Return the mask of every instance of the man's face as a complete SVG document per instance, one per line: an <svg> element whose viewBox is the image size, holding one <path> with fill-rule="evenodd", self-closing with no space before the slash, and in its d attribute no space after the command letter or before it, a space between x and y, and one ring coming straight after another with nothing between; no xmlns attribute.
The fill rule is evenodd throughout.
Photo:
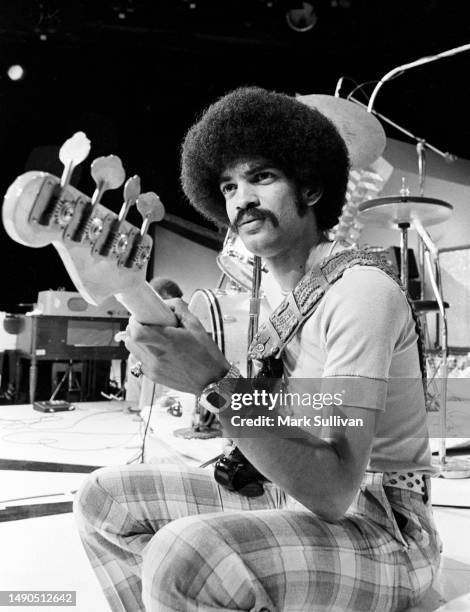
<svg viewBox="0 0 470 612"><path fill-rule="evenodd" d="M237 162L225 169L220 178L220 189L225 198L227 214L233 230L239 234L244 244L251 252L266 257L273 257L292 247L292 242L300 238L308 221L313 219L310 214L306 216L299 212L302 208L299 204L299 197L293 182L287 178L283 172L262 159Z"/></svg>

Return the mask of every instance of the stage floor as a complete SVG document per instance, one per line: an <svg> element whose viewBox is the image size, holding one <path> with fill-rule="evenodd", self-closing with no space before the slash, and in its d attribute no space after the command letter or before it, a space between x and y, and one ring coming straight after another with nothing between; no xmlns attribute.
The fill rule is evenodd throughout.
<svg viewBox="0 0 470 612"><path fill-rule="evenodd" d="M76 411L48 415L34 411L30 405L0 406L0 519L14 507L20 516L30 508L33 518L0 521L0 540L3 546L0 561L0 590L77 590L77 612L108 612L109 609L79 541L72 516L66 505L71 503L75 491L90 470L97 466L125 464L139 455L145 422L137 415L128 411L129 403L123 402L76 403ZM414 611L430 612L443 603L470 591L470 479L458 480L433 479L432 484L435 517L444 543L443 565L435 585L422 605ZM173 417L163 409L153 409L146 449L146 461L188 463L196 466L220 453L222 439L188 440L174 435L173 431L190 427L191 413L185 410L182 417ZM65 504L57 515L39 516L34 508L41 507L53 512L53 505ZM74 464L80 466L81 472L59 471L73 469ZM54 611L70 609L62 606L50 607ZM445 507L441 505L466 507Z"/></svg>

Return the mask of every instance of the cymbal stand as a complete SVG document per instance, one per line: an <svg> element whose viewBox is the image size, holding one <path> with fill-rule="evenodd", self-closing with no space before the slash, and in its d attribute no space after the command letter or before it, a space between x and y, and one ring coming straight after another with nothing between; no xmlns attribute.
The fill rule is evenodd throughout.
<svg viewBox="0 0 470 612"><path fill-rule="evenodd" d="M400 251L401 255L400 260L400 279L405 290L408 291L408 230L411 225L407 222L397 224L401 232L400 239Z"/></svg>
<svg viewBox="0 0 470 612"><path fill-rule="evenodd" d="M400 279L403 286L406 291L408 290L408 231L410 227L410 222L401 222L396 225L400 231ZM400 195L403 197L407 197L411 194L405 183L405 179L403 176L402 181L402 186L400 190Z"/></svg>
<svg viewBox="0 0 470 612"><path fill-rule="evenodd" d="M419 196L424 196L425 189L426 167L426 162L425 141L420 138L416 144L416 148L418 159L419 187ZM419 274L421 282L420 283L420 299L423 300L425 293L424 289L425 285L424 281L425 277L424 244L418 233L418 258Z"/></svg>

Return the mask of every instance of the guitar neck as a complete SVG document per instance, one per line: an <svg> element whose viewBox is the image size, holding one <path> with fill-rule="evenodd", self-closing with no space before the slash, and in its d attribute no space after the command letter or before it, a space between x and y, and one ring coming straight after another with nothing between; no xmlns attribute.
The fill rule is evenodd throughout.
<svg viewBox="0 0 470 612"><path fill-rule="evenodd" d="M142 284L134 287L132 290L120 293L114 295L140 323L145 324L176 326L177 322L175 315L164 301L155 291L147 281Z"/></svg>

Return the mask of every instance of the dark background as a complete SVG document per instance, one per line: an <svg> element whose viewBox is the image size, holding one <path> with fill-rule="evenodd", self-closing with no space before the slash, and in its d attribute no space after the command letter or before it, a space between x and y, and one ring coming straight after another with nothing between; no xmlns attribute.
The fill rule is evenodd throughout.
<svg viewBox="0 0 470 612"><path fill-rule="evenodd" d="M395 66L470 42L470 30L466 2L451 0L314 0L319 22L310 32L300 33L290 30L285 19L285 9L300 3L277 0L133 0L92 0L18 1L2 0L0 7L0 140L1 146L0 189L3 193L16 176L28 169L42 169L61 174L57 148L77 130L84 130L93 143L90 157L82 165L73 182L90 195L94 186L89 174L89 163L97 156L115 153L121 157L128 176L139 173L144 191L158 191L168 212L204 225L204 221L187 205L178 185L179 145L185 132L200 111L216 97L239 85L254 84L289 93L334 93L338 78L346 75L340 95L345 98L358 83L373 81ZM438 148L470 159L470 52L410 71L384 86L377 99L376 109ZM0 228L1 288L0 309L18 313L20 302L34 302L39 289L73 288L52 246L34 251L13 242ZM21 63L27 72L22 80L14 83L5 75L10 64ZM121 192L105 194L104 203L117 210L121 202ZM369 83L353 94L366 104L374 84ZM398 132L384 125L389 137L404 139ZM129 218L138 225L137 214Z"/></svg>

